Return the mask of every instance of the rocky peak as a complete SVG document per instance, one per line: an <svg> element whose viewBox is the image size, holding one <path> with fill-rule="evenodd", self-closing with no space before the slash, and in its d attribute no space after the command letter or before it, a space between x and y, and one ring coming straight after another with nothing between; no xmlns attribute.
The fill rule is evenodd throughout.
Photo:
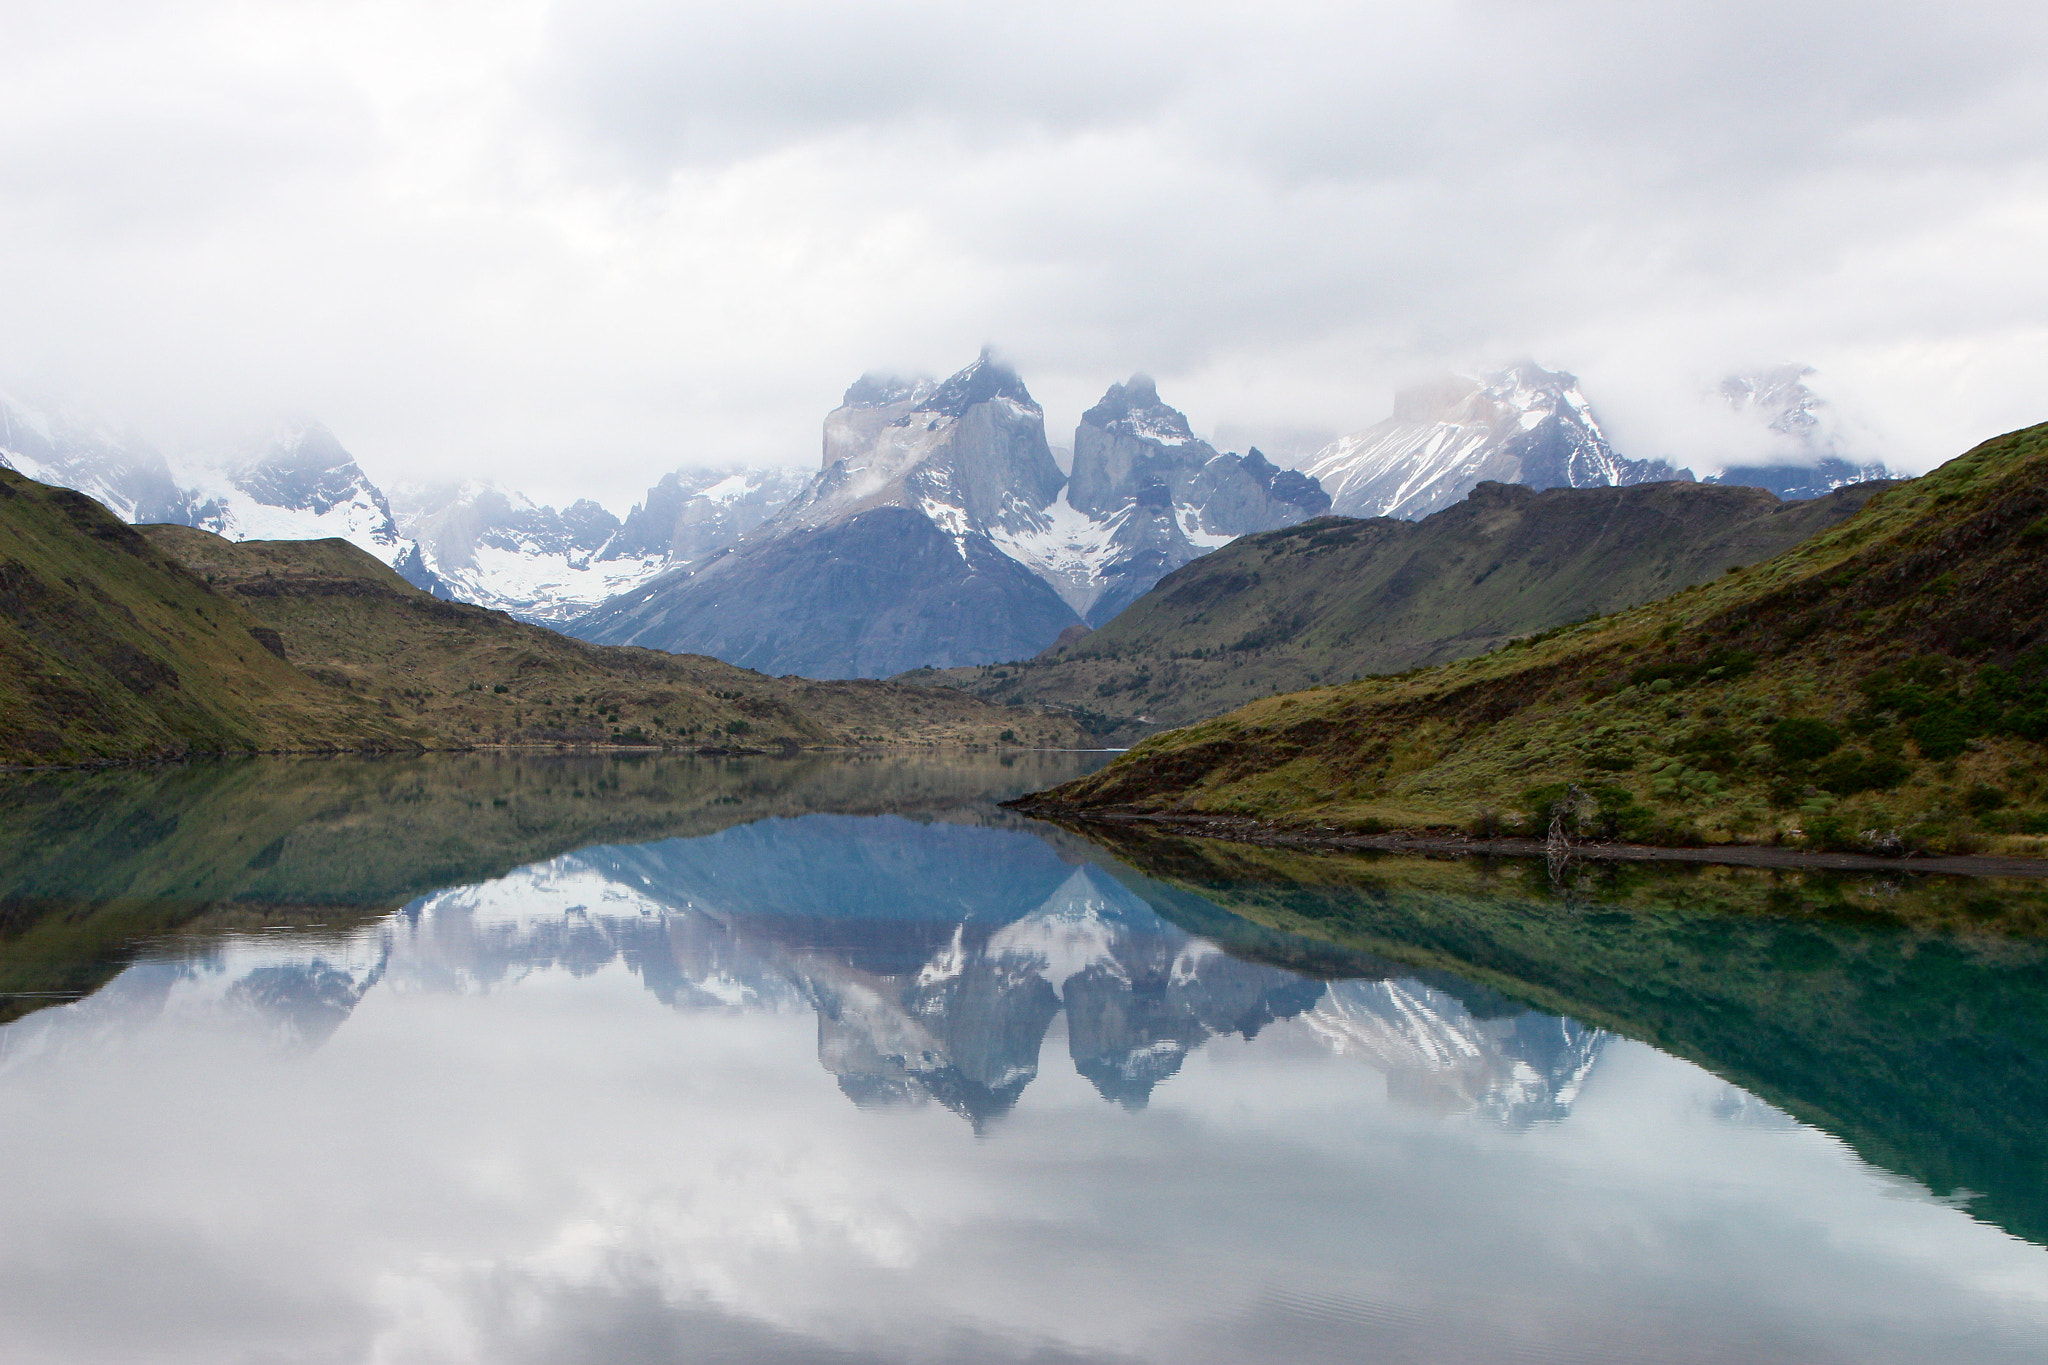
<svg viewBox="0 0 2048 1365"><path fill-rule="evenodd" d="M264 453L242 469L234 482L259 503L288 509L324 512L360 499L381 511L388 522L391 515L388 502L334 434L317 421L282 433Z"/></svg>
<svg viewBox="0 0 2048 1365"><path fill-rule="evenodd" d="M1160 446L1200 444L1192 433L1184 414L1160 401L1154 380L1143 374L1135 374L1127 383L1111 385L1101 400L1083 415L1082 422L1102 429L1118 431Z"/></svg>
<svg viewBox="0 0 2048 1365"><path fill-rule="evenodd" d="M1836 412L1804 382L1816 371L1793 363L1727 376L1719 387L1720 396L1736 414L1758 421L1770 435L1770 451L1754 463L1729 464L1706 482L1767 488L1782 498L1797 500L1818 497L1845 485L1897 477L1880 462L1858 462L1844 456L1841 448L1847 444Z"/></svg>
<svg viewBox="0 0 2048 1365"><path fill-rule="evenodd" d="M962 416L971 408L998 398L1006 398L1034 411L1039 408L1015 370L996 359L990 348L984 348L974 363L950 377L915 404L915 411L933 413L956 417Z"/></svg>

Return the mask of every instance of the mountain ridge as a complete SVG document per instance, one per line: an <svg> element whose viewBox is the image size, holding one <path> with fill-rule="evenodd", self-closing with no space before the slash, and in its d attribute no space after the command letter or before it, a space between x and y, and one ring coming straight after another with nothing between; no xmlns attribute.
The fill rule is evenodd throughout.
<svg viewBox="0 0 2048 1365"><path fill-rule="evenodd" d="M1150 738L1099 774L1030 799L1033 811L1227 812L1286 827L1577 830L1642 842L1796 842L1874 852L2048 852L2048 640L2048 424L1994 438L1924 476L1871 497L1855 516L1779 555L1648 605L1562 629L1468 661L1258 701L1226 716Z"/></svg>
<svg viewBox="0 0 2048 1365"><path fill-rule="evenodd" d="M997 698L1067 708L1101 734L1122 739L1211 716L1262 695L1372 674L1393 673L1487 651L1517 637L1631 606L1770 556L1850 516L1884 484L1860 485L1813 500L1784 502L1762 489L1681 483L1547 490L1485 482L1455 504L1420 520L1322 518L1240 539L1174 571L1103 628L1005 665L901 675Z"/></svg>

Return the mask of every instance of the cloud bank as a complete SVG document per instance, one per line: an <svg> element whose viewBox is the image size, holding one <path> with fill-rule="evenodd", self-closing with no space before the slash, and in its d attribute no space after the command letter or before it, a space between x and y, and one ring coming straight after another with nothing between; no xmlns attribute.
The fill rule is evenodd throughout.
<svg viewBox="0 0 2048 1365"><path fill-rule="evenodd" d="M55 3L21 0L0 65L0 384L47 388L195 438L259 412L319 414L380 478L484 474L543 493L629 496L678 462L815 460L818 420L850 378L875 366L947 372L992 340L1017 361L1060 429L1110 381L1142 368L1205 429L1359 428L1383 417L1393 388L1421 374L1527 356L1580 373L1627 453L1711 466L1726 436L1700 399L1728 370L1795 360L1816 367L1815 386L1867 426L1874 454L1921 469L1992 433L2046 417L2036 384L2048 351L2048 11L2022 3L1622 3L1068 4L976 9L926 0L663 3Z"/></svg>

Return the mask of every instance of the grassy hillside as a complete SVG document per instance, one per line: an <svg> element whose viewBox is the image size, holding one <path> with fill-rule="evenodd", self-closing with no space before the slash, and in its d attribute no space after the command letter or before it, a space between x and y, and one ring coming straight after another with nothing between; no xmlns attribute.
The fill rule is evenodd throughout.
<svg viewBox="0 0 2048 1365"><path fill-rule="evenodd" d="M288 661L336 690L366 700L437 744L652 744L739 749L829 746L864 742L1074 744L1083 738L1072 720L1026 711L999 709L959 693L878 682L772 678L706 657L588 644L483 608L439 600L406 583L376 559L344 541L235 543L193 528L153 525L142 534L276 633Z"/></svg>
<svg viewBox="0 0 2048 1365"><path fill-rule="evenodd" d="M1856 516L1783 554L1646 606L1562 629L1460 663L1258 701L1226 716L1154 737L1100 773L1038 797L1036 809L1231 812L1285 825L1544 831L1555 813L1582 833L1648 842L1795 841L1868 850L2048 852L2048 425L1994 439L1926 476L1872 497Z"/></svg>
<svg viewBox="0 0 2048 1365"><path fill-rule="evenodd" d="M2048 1100L2048 886L1786 873L1716 867L1604 866L1559 890L1541 863L1310 854L1124 831L1090 830L1143 875L1137 887L1162 912L1198 934L1219 931L1217 906L1277 933L1315 938L1466 995L1475 1011L1498 1014L1504 1004L1473 998L1472 988L1613 1030L1686 1058L1849 1142L1864 1159L1922 1182L1938 1193L1971 1190L1970 1212L2036 1241L2048 1237L2048 1140L2038 1118Z"/></svg>
<svg viewBox="0 0 2048 1365"><path fill-rule="evenodd" d="M0 472L0 765L70 764L176 758L209 753L447 748L491 744L620 744L735 749L834 746L867 742L1073 744L1083 737L1070 719L996 708L954 692L877 683L825 683L769 678L707 659L589 646L493 612L435 600L345 541L232 543L187 527L129 528L89 497Z"/></svg>
<svg viewBox="0 0 2048 1365"><path fill-rule="evenodd" d="M280 659L265 642L276 643L259 621L86 496L0 470L0 763L69 763L182 756L190 753L275 747L290 742L312 745L400 745L415 742L411 730L364 698L325 686Z"/></svg>
<svg viewBox="0 0 2048 1365"><path fill-rule="evenodd" d="M1263 696L1473 656L1513 638L1642 603L1781 552L1852 515L1882 484L1852 487L1811 502L1782 502L1765 490L1680 483L1544 491L1486 482L1465 501L1420 522L1328 518L1241 539L1178 570L1094 634L1019 663L904 675L958 687L991 700L1058 705L1103 734L1130 737L1212 716Z"/></svg>

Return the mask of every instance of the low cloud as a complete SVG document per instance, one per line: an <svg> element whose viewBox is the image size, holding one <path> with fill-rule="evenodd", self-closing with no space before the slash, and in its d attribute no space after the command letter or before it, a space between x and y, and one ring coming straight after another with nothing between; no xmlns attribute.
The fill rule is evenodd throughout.
<svg viewBox="0 0 2048 1365"><path fill-rule="evenodd" d="M627 498L675 463L815 460L817 421L851 377L873 367L949 371L993 339L1016 357L1059 434L1107 383L1142 368L1204 429L1355 429L1384 417L1392 390L1416 374L1531 356L1580 374L1628 453L1710 462L1718 439L1698 400L1727 372L1764 363L1805 362L1879 455L1921 469L1990 434L2041 418L2034 380L2048 360L2048 11L2017 3L1511 3L1036 6L984 12L923 0L854 7L790 0L741 7L616 0L582 5L30 4L0 54L0 385L53 387L173 432L277 410L321 415L377 474L486 474L545 495Z"/></svg>

